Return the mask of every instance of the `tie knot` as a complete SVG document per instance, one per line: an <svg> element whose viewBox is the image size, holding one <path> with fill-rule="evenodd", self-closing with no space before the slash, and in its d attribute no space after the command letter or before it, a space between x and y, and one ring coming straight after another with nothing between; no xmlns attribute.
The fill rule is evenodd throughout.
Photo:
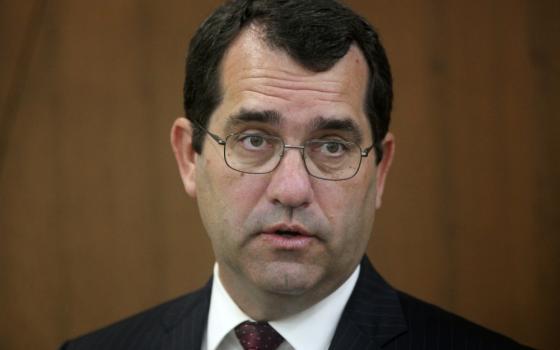
<svg viewBox="0 0 560 350"><path fill-rule="evenodd" d="M266 322L253 322L247 321L240 324L235 328L235 332L244 350L275 350L284 341L283 337Z"/></svg>

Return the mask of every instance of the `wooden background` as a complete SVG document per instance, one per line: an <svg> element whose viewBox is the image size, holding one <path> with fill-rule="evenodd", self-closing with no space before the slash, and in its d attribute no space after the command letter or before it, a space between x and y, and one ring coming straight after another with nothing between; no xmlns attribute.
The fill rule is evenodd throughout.
<svg viewBox="0 0 560 350"><path fill-rule="evenodd" d="M34 0L16 1L0 0L0 318L0 349L55 349L62 341L198 287L208 279L213 258L193 201L184 194L167 139L173 119L180 114L184 53L189 36L219 2L123 0L111 1ZM459 0L354 1L348 3L371 20L380 31L394 69L396 94L393 130L397 138L396 159L369 251L380 270L395 286L540 349L560 349L556 317L560 312L560 207L560 82L560 2L553 0Z"/></svg>

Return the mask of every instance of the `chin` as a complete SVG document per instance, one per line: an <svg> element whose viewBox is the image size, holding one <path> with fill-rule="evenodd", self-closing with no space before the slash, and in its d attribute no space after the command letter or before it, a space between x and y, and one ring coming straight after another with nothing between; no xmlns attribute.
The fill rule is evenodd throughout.
<svg viewBox="0 0 560 350"><path fill-rule="evenodd" d="M300 295L304 294L315 287L321 278L322 273L322 269L315 265L309 265L293 262L269 262L258 267L258 270L254 276L256 284L260 286L262 290L265 290L271 293L289 296Z"/></svg>

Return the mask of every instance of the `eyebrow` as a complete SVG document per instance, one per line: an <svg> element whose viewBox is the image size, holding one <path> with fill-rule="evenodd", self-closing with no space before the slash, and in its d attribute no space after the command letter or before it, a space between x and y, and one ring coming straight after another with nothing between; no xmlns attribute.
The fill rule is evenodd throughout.
<svg viewBox="0 0 560 350"><path fill-rule="evenodd" d="M282 122L283 118L279 111L271 110L260 111L256 110L241 109L240 111L230 116L227 121L224 128L225 132L230 132L237 126L253 122L267 124L278 127ZM318 116L309 123L311 131L336 130L344 131L350 133L357 144L361 144L363 137L362 133L356 122L351 117L341 117L337 116L329 117Z"/></svg>
<svg viewBox="0 0 560 350"><path fill-rule="evenodd" d="M259 111L253 110L242 109L239 112L234 114L229 117L224 128L226 131L230 131L236 127L236 126L252 122L256 122L265 124L269 124L273 126L279 126L281 122L281 116L279 112L272 110Z"/></svg>
<svg viewBox="0 0 560 350"><path fill-rule="evenodd" d="M344 117L342 118L338 117L326 118L321 116L312 120L311 125L313 131L330 130L338 130L348 132L353 136L354 140L357 144L361 144L363 138L362 133L355 121L348 117Z"/></svg>

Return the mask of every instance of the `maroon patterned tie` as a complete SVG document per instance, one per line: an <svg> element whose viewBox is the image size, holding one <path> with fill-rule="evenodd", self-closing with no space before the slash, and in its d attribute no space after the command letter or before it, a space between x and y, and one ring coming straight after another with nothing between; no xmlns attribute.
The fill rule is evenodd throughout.
<svg viewBox="0 0 560 350"><path fill-rule="evenodd" d="M244 350L276 350L280 344L284 341L283 337L266 322L252 322L248 321L240 324L235 328L235 332Z"/></svg>

